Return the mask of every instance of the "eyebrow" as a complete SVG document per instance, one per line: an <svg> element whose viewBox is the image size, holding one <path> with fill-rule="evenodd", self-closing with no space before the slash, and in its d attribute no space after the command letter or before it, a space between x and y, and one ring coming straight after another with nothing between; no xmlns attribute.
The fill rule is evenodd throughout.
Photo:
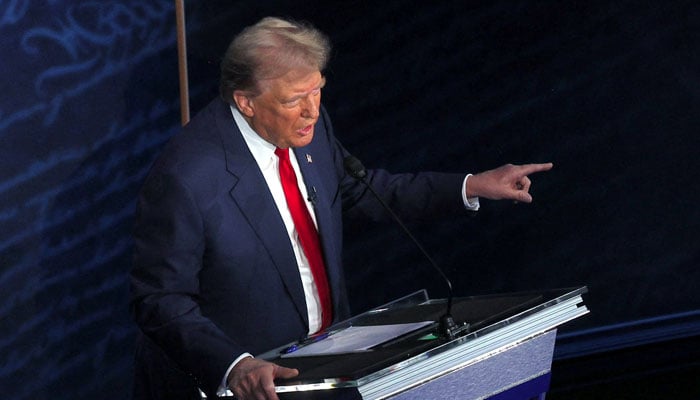
<svg viewBox="0 0 700 400"><path fill-rule="evenodd" d="M295 101L306 96L312 92L316 90L322 89L325 86L326 82L326 78L322 76L321 82L317 86L310 90L302 93L297 94L290 98L283 101L283 103L286 103Z"/></svg>

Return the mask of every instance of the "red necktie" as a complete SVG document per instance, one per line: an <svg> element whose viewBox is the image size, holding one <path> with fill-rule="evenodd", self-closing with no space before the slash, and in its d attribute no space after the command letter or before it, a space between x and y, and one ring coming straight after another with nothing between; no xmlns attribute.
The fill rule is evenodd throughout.
<svg viewBox="0 0 700 400"><path fill-rule="evenodd" d="M282 186L289 209L303 250L309 263L313 278L317 288L322 312L322 330L328 327L332 320L332 306L329 286L318 233L299 188L296 176L290 161L288 150L276 148L275 153L280 159L279 168Z"/></svg>

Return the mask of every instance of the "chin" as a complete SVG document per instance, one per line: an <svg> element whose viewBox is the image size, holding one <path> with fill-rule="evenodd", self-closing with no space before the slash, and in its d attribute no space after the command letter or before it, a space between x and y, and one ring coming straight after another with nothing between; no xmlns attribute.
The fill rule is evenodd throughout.
<svg viewBox="0 0 700 400"><path fill-rule="evenodd" d="M308 145L312 142L313 138L313 134L301 138L293 143L293 147L303 147Z"/></svg>

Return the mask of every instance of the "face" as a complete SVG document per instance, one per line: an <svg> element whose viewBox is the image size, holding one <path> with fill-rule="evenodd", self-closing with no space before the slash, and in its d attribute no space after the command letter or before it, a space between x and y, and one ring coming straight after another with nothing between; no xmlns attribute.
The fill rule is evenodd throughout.
<svg viewBox="0 0 700 400"><path fill-rule="evenodd" d="M234 91L234 99L239 109L256 133L269 142L280 148L301 147L310 143L314 133L314 124L318 121L321 96L321 88L325 85L325 80L319 71L297 71L289 72L281 77L263 80L259 84L262 93L255 95L242 91Z"/></svg>

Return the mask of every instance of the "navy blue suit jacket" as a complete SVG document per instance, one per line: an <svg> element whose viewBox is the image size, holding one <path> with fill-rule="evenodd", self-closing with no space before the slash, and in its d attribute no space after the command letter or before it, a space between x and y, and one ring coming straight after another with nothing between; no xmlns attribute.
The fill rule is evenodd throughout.
<svg viewBox="0 0 700 400"><path fill-rule="evenodd" d="M169 368L185 371L210 395L215 391L232 360L243 352L257 354L303 337L308 330L308 316L297 264L282 220L260 170L239 132L227 103L219 99L211 103L169 142L149 174L139 199L135 230L135 257L131 277L132 312L151 349L136 356L144 359L161 350L173 364ZM349 309L342 265L342 213L382 220L386 214L361 183L346 175L342 164L347 152L335 138L329 118L322 107L313 140L308 146L295 149L305 184L313 198L332 295L335 321L348 318ZM460 191L463 175L430 173L412 174L391 174L382 170L369 170L367 179L398 213L404 217L464 212ZM136 369L163 368L161 361L136 360L147 366ZM168 375L166 370L155 376Z"/></svg>

